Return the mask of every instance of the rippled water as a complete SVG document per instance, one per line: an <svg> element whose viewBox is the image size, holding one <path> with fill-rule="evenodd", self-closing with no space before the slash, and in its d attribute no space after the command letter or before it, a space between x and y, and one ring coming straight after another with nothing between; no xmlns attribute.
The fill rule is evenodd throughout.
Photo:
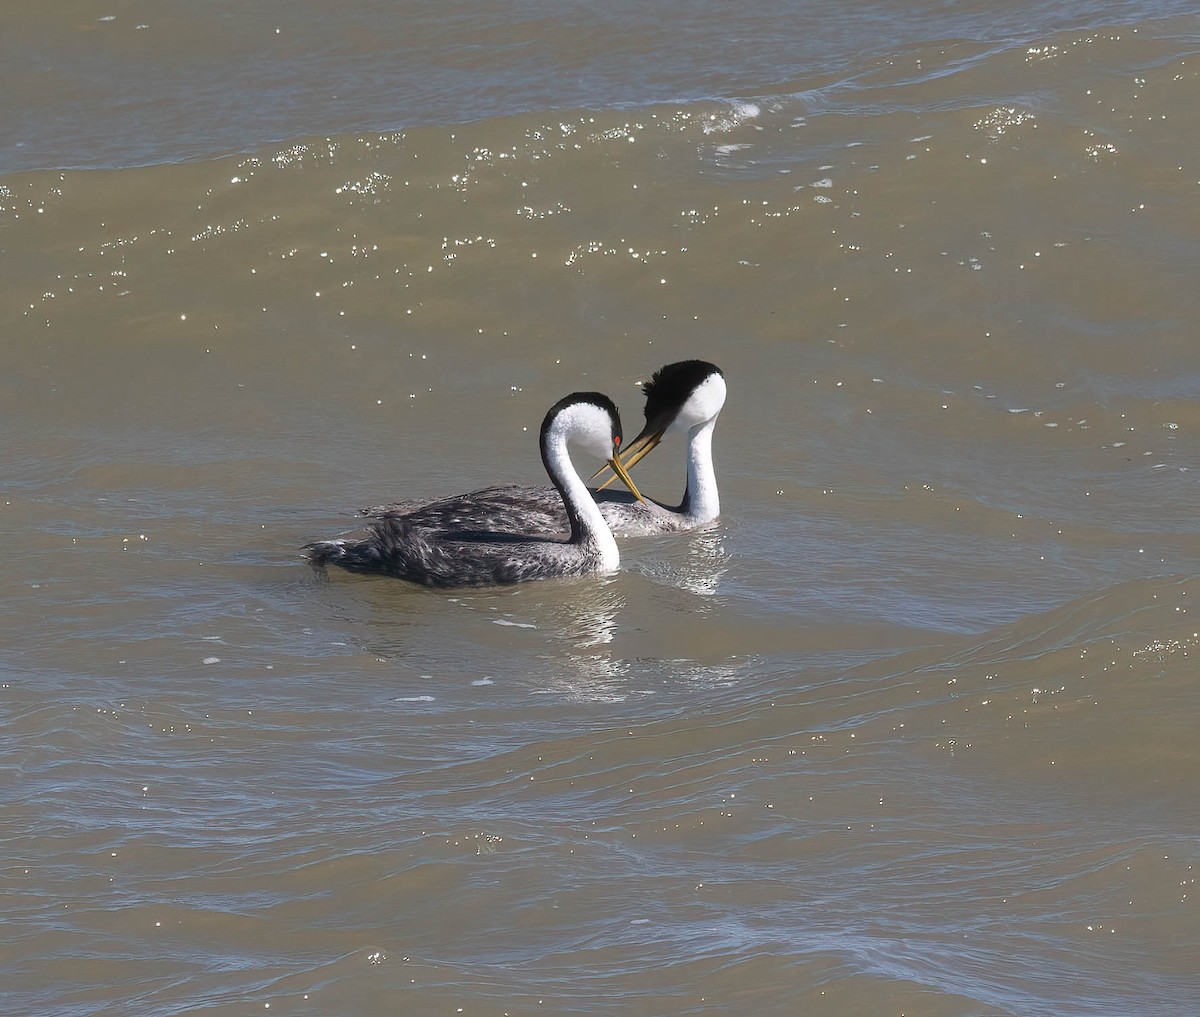
<svg viewBox="0 0 1200 1017"><path fill-rule="evenodd" d="M1200 19L1180 4L1035 5L996 11L959 4L668 6L501 5L420 10L368 3L336 16L316 6L130 3L42 7L10 17L3 36L0 174L1 506L8 579L0 658L5 914L0 944L7 1008L15 1013L625 1013L1192 1014L1200 997L1195 629L1200 297ZM296 548L352 525L356 506L540 478L535 431L548 405L575 388L608 390L637 430L640 378L683 356L719 362L731 390L715 439L724 517L705 532L625 541L617 577L448 594L307 568ZM636 470L641 489L670 500L682 486L681 448L668 442Z"/></svg>

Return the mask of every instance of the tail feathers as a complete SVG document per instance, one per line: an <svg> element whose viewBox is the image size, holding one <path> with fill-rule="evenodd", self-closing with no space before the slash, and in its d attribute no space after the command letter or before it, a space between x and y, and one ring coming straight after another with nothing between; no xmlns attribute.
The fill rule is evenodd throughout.
<svg viewBox="0 0 1200 1017"><path fill-rule="evenodd" d="M313 566L336 565L351 571L390 574L408 578L414 556L419 557L425 543L414 537L409 524L403 517L387 515L370 525L365 536L357 538L338 538L313 542L304 546L302 550Z"/></svg>
<svg viewBox="0 0 1200 1017"><path fill-rule="evenodd" d="M316 541L303 546L301 550L312 565L324 567L329 564L335 564L346 555L346 547L347 541L339 539Z"/></svg>

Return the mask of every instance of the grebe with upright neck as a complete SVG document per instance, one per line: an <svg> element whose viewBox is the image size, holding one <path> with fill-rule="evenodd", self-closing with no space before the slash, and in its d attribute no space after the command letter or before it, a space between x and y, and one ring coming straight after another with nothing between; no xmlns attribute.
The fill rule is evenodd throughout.
<svg viewBox="0 0 1200 1017"><path fill-rule="evenodd" d="M628 492L605 490L615 475L593 494L610 529L620 536L646 535L692 529L713 521L720 515L720 502L712 456L712 436L726 397L726 383L719 367L703 360L687 360L663 366L644 384L646 426L623 450L621 461L628 470L654 449L669 432L682 432L686 437L686 483L681 501L676 507L632 496ZM472 495L480 511L487 511L493 530L519 534L532 527L538 532L565 533L569 522L556 490L545 487L502 486L486 489ZM412 507L403 503L362 509L362 515L379 518Z"/></svg>
<svg viewBox="0 0 1200 1017"><path fill-rule="evenodd" d="M571 394L554 405L545 416L540 433L541 456L565 517L569 534L564 540L559 529L546 530L539 524L545 514L541 509L523 513L520 499L497 502L497 487L410 508L398 507L382 511L362 538L316 541L302 548L313 566L337 565L350 571L390 575L427 586L444 588L509 584L533 579L615 572L621 559L614 537L591 493L571 462L569 447L574 446L605 461L638 500L641 496L618 457L622 435L619 413L610 398L594 391Z"/></svg>
<svg viewBox="0 0 1200 1017"><path fill-rule="evenodd" d="M658 370L643 387L646 400L644 412L645 426L623 451L621 461L628 471L656 447L668 432L682 432L686 437L686 480L683 495L678 506L667 506L655 501L632 500L621 491L609 492L605 488L618 477L614 474L597 492L597 499L612 530L628 535L647 534L692 529L715 520L720 515L720 502L712 454L712 439L718 417L724 405L727 391L723 374L717 366L706 361L689 360L669 364Z"/></svg>

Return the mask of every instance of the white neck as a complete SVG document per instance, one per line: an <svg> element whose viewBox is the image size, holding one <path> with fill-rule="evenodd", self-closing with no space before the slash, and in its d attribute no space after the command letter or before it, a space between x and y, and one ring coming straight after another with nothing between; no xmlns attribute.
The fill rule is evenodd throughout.
<svg viewBox="0 0 1200 1017"><path fill-rule="evenodd" d="M720 513L719 496L712 456L712 438L716 422L715 417L695 427L689 432L687 455L687 485L681 510L698 524L708 522L718 517Z"/></svg>
<svg viewBox="0 0 1200 1017"><path fill-rule="evenodd" d="M556 422L550 429L543 452L543 458L548 474L562 497L571 526L571 543L593 546L600 559L599 571L613 572L619 568L620 559L618 547L609 527L589 490L572 463L568 450L565 429Z"/></svg>

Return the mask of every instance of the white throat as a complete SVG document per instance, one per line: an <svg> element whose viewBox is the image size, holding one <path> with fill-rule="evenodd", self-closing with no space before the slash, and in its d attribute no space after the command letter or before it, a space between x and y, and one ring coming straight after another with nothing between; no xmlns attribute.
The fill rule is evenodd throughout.
<svg viewBox="0 0 1200 1017"><path fill-rule="evenodd" d="M682 509L687 516L697 524L706 523L720 516L720 502L712 454L712 439L717 419L715 416L689 430L687 454L687 488Z"/></svg>
<svg viewBox="0 0 1200 1017"><path fill-rule="evenodd" d="M611 448L611 436L606 417L603 428L597 429L599 421L593 422L594 414L583 414L583 407L573 407L554 420L548 431L543 455L547 471L563 499L571 527L571 542L590 547L598 560L597 571L614 572L619 568L620 558L617 543L592 494L578 473L569 455L568 438L583 445L601 458L606 458L605 448Z"/></svg>

